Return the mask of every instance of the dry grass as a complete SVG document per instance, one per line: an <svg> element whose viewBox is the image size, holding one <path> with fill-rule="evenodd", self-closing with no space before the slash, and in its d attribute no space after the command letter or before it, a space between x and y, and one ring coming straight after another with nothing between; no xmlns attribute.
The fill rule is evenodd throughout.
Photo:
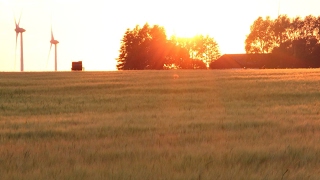
<svg viewBox="0 0 320 180"><path fill-rule="evenodd" d="M304 70L245 70L201 71L141 71L95 72L29 73L0 73L0 179L317 179L320 175L320 69L306 69Z"/></svg>

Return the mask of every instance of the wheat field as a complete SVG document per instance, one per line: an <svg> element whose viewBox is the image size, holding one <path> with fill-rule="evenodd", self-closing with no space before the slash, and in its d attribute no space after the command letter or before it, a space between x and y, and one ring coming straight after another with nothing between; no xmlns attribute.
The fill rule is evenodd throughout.
<svg viewBox="0 0 320 180"><path fill-rule="evenodd" d="M155 179L319 179L320 175L320 69L260 70L189 70L143 71L89 72L56 72L0 73L0 179Z"/></svg>

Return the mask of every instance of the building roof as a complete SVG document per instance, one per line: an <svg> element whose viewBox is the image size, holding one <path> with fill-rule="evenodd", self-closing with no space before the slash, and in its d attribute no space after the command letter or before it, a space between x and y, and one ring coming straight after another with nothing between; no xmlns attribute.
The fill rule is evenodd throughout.
<svg viewBox="0 0 320 180"><path fill-rule="evenodd" d="M260 68L258 69L265 68L292 68L303 67L303 64L297 59L291 56L287 55L273 54L269 53L267 54L225 54L211 64L210 67L213 69L224 69L245 68Z"/></svg>

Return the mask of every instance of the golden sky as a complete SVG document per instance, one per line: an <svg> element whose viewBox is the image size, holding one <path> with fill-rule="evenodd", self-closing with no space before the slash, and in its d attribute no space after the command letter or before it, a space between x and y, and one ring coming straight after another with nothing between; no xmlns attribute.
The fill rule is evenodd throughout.
<svg viewBox="0 0 320 180"><path fill-rule="evenodd" d="M258 16L276 18L278 14L278 8L280 3L279 14L286 14L290 17L312 15L319 16L320 0L208 0L125 0L107 1L99 0L0 0L0 71L20 71L20 49L19 40L15 59L15 32L14 15L18 20L22 11L20 26L27 31L23 34L24 46L24 71L54 71L54 53L53 49L47 62L51 36L50 27L52 23L55 39L59 40L58 49L58 71L70 71L72 61L82 61L86 71L105 70L116 70L116 63L115 59L118 55L121 40L127 28L133 28L136 24L144 25L147 21L150 25L157 24L165 27L168 36L175 34L179 36L192 36L198 34L209 35L217 41L222 53L244 53L244 43L246 36L250 31L250 26Z"/></svg>

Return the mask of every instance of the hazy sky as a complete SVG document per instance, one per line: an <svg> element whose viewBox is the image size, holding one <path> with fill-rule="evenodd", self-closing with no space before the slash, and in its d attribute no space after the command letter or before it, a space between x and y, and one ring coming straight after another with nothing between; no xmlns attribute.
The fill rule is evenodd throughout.
<svg viewBox="0 0 320 180"><path fill-rule="evenodd" d="M20 71L20 39L18 43L17 51L15 54L15 32L14 15L18 20L22 11L20 26L27 31L23 34L24 44L24 71L54 71L54 55L53 48L48 62L47 60L50 44L50 31L51 21L55 38L59 41L58 48L58 70L69 71L71 67L71 62L82 60L85 70L115 70L120 42L127 28L133 28L137 24L142 25L147 22L151 25L156 24L165 27L168 36L175 34L179 36L192 36L198 34L209 35L217 41L222 53L244 53L244 43L246 36L250 31L250 25L260 16L264 17L268 15L275 19L278 14L279 0L183 0L117 0L113 1L93 0L82 0L78 1L68 0L0 0L0 71ZM280 0L280 14L286 14L290 17L312 15L319 16L320 0Z"/></svg>

